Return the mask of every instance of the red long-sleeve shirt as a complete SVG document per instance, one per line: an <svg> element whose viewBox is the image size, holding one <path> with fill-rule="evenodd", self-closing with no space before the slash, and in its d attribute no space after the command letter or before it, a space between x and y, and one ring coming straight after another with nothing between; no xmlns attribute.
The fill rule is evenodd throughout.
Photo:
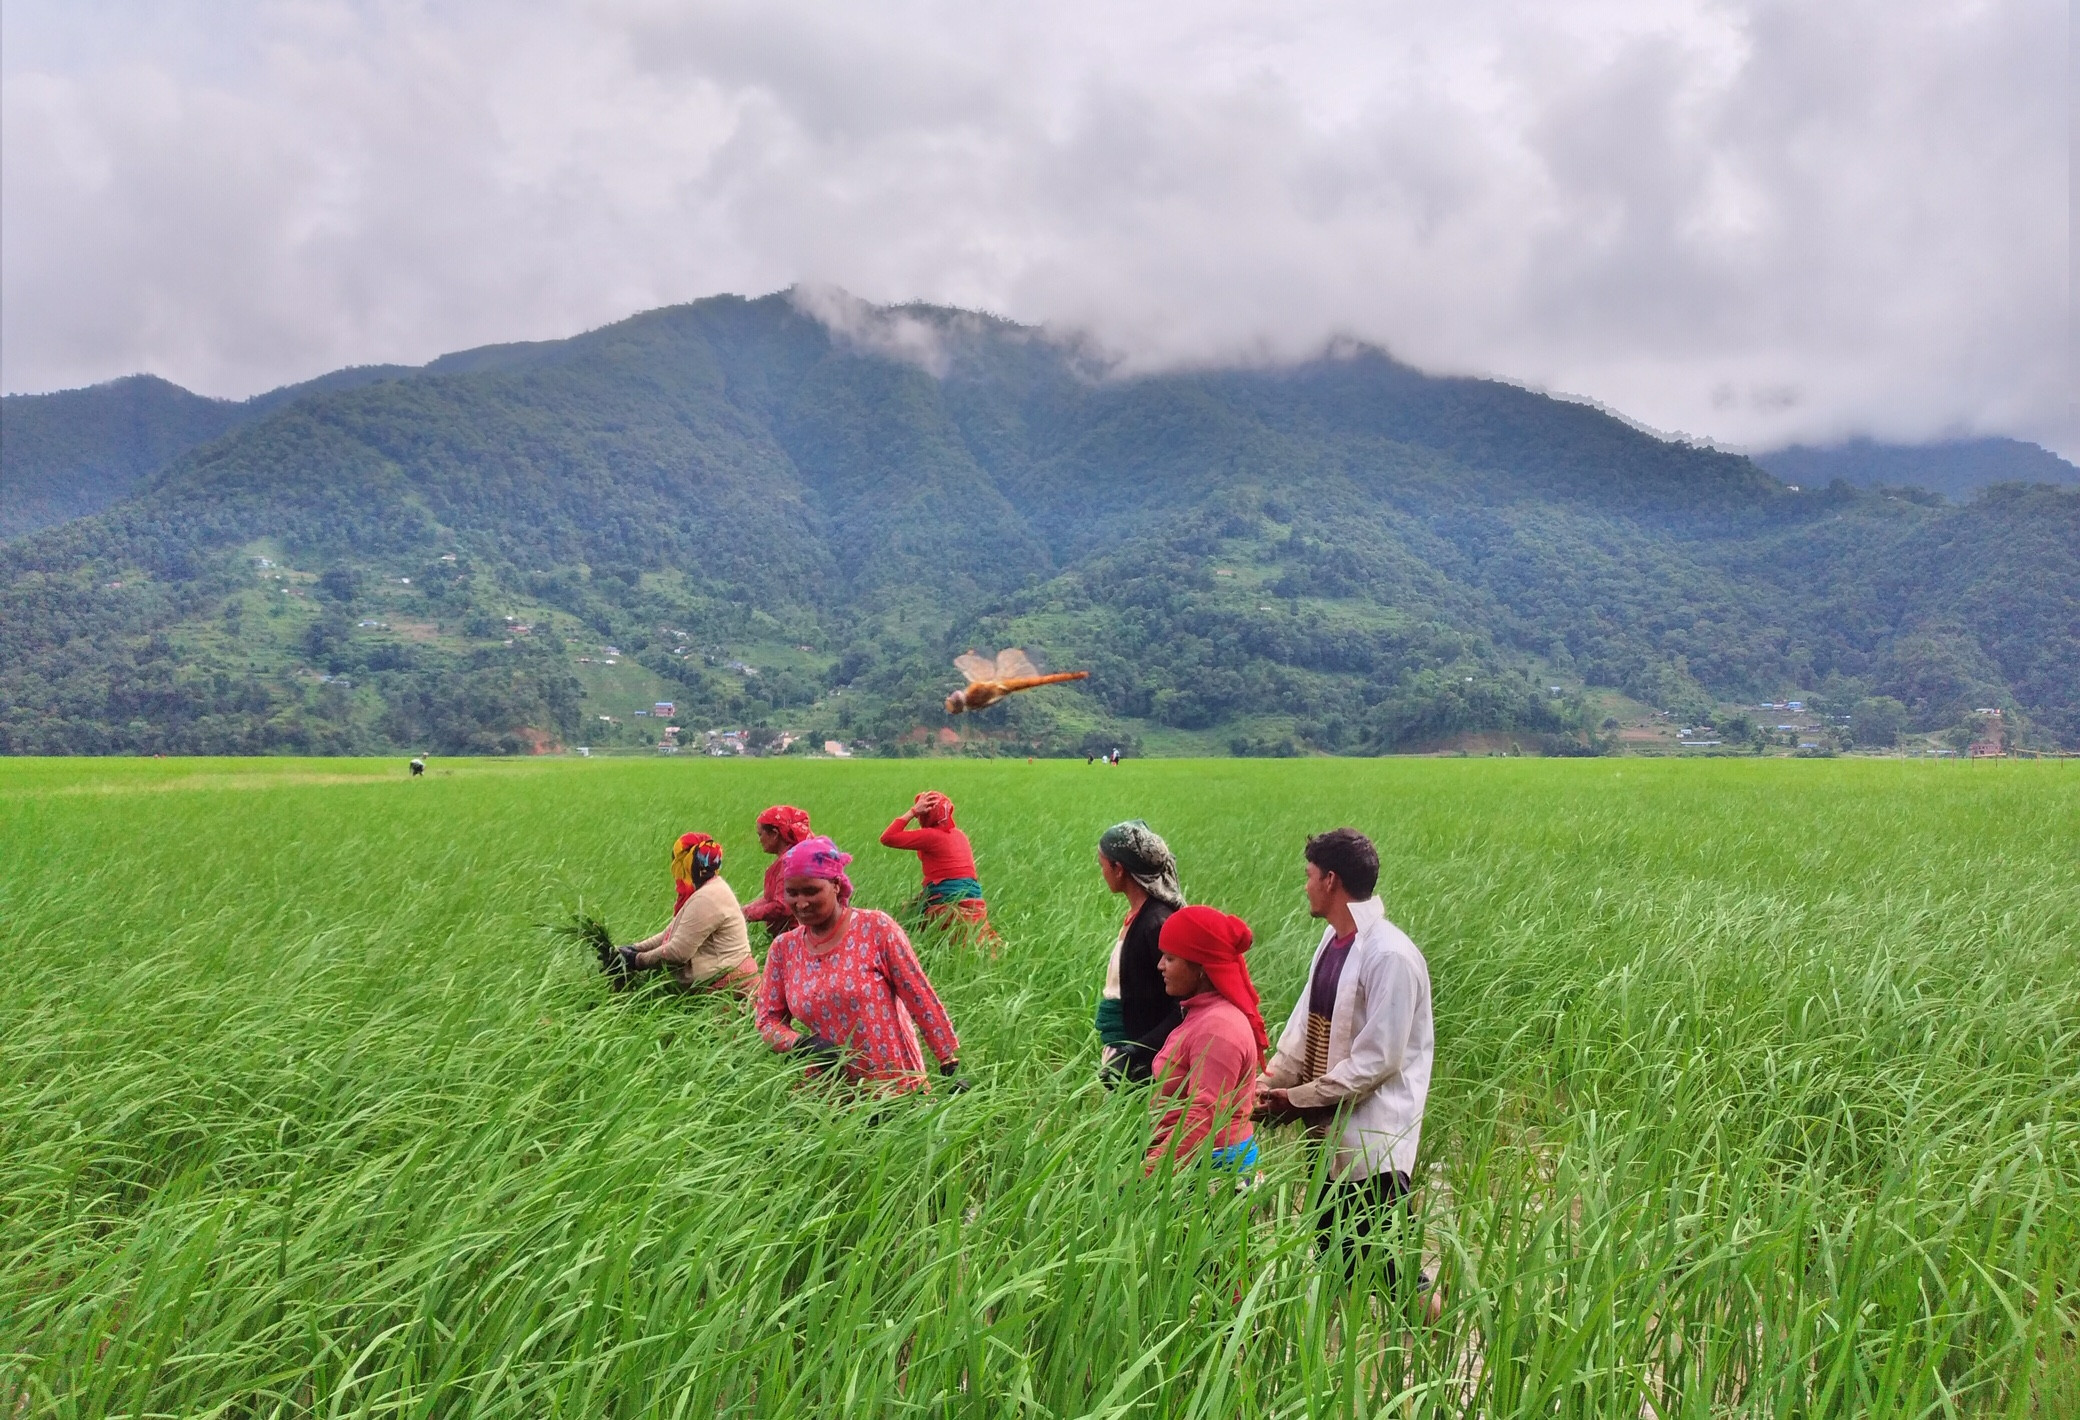
<svg viewBox="0 0 2080 1420"><path fill-rule="evenodd" d="M897 818L879 838L884 846L916 852L920 858L923 880L928 883L964 878L978 878L971 845L964 832L951 825L906 830L907 816Z"/></svg>
<svg viewBox="0 0 2080 1420"><path fill-rule="evenodd" d="M1227 1147L1251 1138L1259 1055L1250 1021L1237 1006L1216 992L1207 991L1182 1001L1183 1022L1172 1030L1154 1061L1152 1108L1161 1112L1144 1170L1151 1173L1173 1148L1180 1164L1211 1136L1211 1147Z"/></svg>
<svg viewBox="0 0 2080 1420"><path fill-rule="evenodd" d="M764 921L774 936L793 927L796 923L784 897L784 879L781 856L776 856L765 870L761 898L743 907L743 914L748 921Z"/></svg>

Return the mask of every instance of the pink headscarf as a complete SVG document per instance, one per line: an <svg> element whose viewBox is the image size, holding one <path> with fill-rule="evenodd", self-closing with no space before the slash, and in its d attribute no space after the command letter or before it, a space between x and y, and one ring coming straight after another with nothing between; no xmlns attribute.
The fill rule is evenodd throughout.
<svg viewBox="0 0 2080 1420"><path fill-rule="evenodd" d="M781 857L780 864L783 878L808 877L830 880L837 885L840 902L848 904L854 889L844 869L852 860L852 856L844 852L827 836L818 835L804 839L787 850Z"/></svg>

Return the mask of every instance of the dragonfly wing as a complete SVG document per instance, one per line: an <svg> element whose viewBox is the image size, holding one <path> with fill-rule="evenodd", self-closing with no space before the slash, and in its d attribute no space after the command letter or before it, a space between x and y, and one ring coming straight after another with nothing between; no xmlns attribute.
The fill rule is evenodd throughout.
<svg viewBox="0 0 2080 1420"><path fill-rule="evenodd" d="M991 660L971 652L954 658L954 664L971 683L996 678L996 664Z"/></svg>
<svg viewBox="0 0 2080 1420"><path fill-rule="evenodd" d="M996 679L1007 680L1033 676L1041 674L1028 655L1022 649L1012 648L1001 652L996 659L994 672Z"/></svg>

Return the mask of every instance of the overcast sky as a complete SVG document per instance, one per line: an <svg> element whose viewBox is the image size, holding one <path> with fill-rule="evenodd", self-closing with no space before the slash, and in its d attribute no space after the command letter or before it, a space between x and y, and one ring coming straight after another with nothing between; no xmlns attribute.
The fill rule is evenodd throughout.
<svg viewBox="0 0 2080 1420"><path fill-rule="evenodd" d="M1861 433L1906 440L1963 432L2012 433L2080 454L2072 343L2072 53L2066 0L1364 0L1360 3L751 3L242 0L6 0L0 22L0 381L10 393L68 387L145 369L207 393L240 396L349 363L422 360L475 343L566 335L662 303L820 282L878 302L924 298L1087 331L1134 366L1295 356L1354 335L1429 369L1482 373L1596 400L1656 428L1748 447Z"/></svg>

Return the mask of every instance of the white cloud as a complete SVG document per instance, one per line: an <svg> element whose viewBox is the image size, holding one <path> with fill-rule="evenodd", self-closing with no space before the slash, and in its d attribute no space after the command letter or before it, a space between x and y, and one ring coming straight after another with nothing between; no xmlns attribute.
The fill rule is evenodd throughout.
<svg viewBox="0 0 2080 1420"><path fill-rule="evenodd" d="M51 388L148 368L210 392L243 393L354 361L419 360L472 343L559 335L664 302L797 285L860 338L907 340L928 366L930 330L841 311L830 287L880 302L923 299L1088 331L1135 366L1302 354L1341 334L1378 342L1429 368L1488 373L1594 398L1658 427L1745 444L1863 432L1906 439L1967 430L2019 434L2080 451L2068 362L2066 19L2052 0L1916 3L1679 0L1258 5L985 7L950 4L447 3L11 4L0 12L0 376L9 390Z"/></svg>

